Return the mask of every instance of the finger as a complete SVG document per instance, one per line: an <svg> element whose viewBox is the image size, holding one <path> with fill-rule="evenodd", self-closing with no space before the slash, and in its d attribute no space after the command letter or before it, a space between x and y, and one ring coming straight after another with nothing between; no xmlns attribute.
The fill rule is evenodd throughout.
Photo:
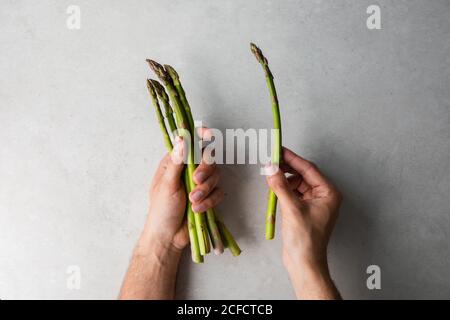
<svg viewBox="0 0 450 320"><path fill-rule="evenodd" d="M210 162L207 158L206 160L207 155L203 154L203 158L201 162L197 168L194 172L194 176L193 176L195 184L200 184L211 176L218 170L215 164Z"/></svg>
<svg viewBox="0 0 450 320"><path fill-rule="evenodd" d="M206 127L198 127L196 131L198 136L199 136L201 143L201 149L206 151L207 150L208 150L208 154L210 157L213 156L214 152L214 148L210 148L215 146L210 144L210 142L214 140L215 134L214 135L214 130ZM211 161L207 162L211 164Z"/></svg>
<svg viewBox="0 0 450 320"><path fill-rule="evenodd" d="M283 148L283 159L286 164L298 172L302 176L304 181L312 187L315 187L324 185L328 185L329 183L328 181L313 163L304 159L296 154L292 151L284 147Z"/></svg>
<svg viewBox="0 0 450 320"><path fill-rule="evenodd" d="M298 195L303 196L308 193L311 189L311 186L310 186L304 181L302 176L300 176L297 172L297 174L287 177L287 179L289 183L290 189L299 192L294 194ZM305 198L302 199L306 200Z"/></svg>
<svg viewBox="0 0 450 320"><path fill-rule="evenodd" d="M289 165L285 163L281 163L280 165L280 169L285 173L298 174L297 171L290 167Z"/></svg>
<svg viewBox="0 0 450 320"><path fill-rule="evenodd" d="M298 174L294 174L294 175L287 177L288 182L291 190L298 190L299 187L303 181L303 177Z"/></svg>
<svg viewBox="0 0 450 320"><path fill-rule="evenodd" d="M197 185L192 191L189 195L189 199L190 199L192 203L198 203L209 195L214 189L217 185L219 181L220 176L217 170L212 175L207 178L203 183Z"/></svg>
<svg viewBox="0 0 450 320"><path fill-rule="evenodd" d="M222 189L216 187L209 195L209 196L204 199L200 202L192 205L192 208L194 212L204 212L211 208L215 207L216 206L222 201L224 197L224 193Z"/></svg>
<svg viewBox="0 0 450 320"><path fill-rule="evenodd" d="M175 144L173 149L170 155L166 161L166 169L164 173L163 178L167 183L175 185L179 184L184 167L183 158L184 160L184 143L181 138L177 137L175 140Z"/></svg>
<svg viewBox="0 0 450 320"><path fill-rule="evenodd" d="M199 137L205 140L211 140L213 136L213 132L210 128L204 127L198 127L197 130L196 130Z"/></svg>
<svg viewBox="0 0 450 320"><path fill-rule="evenodd" d="M289 204L298 202L298 198L296 197L294 193L291 189L289 183L282 170L278 170L274 169L273 171L270 168L269 170L276 173L266 177L267 182L272 191L274 192L280 201L286 204Z"/></svg>
<svg viewBox="0 0 450 320"><path fill-rule="evenodd" d="M305 194L309 191L311 190L311 186L309 185L304 181L302 181L298 187L297 189L300 193Z"/></svg>
<svg viewBox="0 0 450 320"><path fill-rule="evenodd" d="M289 183L291 190L293 190L295 195L303 200L313 199L312 193L312 189L311 188L303 179L299 174L298 174L288 177L287 179Z"/></svg>

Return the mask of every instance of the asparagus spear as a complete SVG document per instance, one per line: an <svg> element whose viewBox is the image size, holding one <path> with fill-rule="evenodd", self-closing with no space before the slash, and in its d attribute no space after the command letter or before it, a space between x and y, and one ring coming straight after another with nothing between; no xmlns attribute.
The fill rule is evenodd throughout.
<svg viewBox="0 0 450 320"><path fill-rule="evenodd" d="M186 97L184 89L179 79L179 76L175 69L169 65L164 65L164 67L170 75L185 111L187 116L190 128L192 139L196 139L196 134L194 122L190 106ZM216 254L223 254L224 248L219 230L216 221L215 213L213 208L207 210L206 215L207 220L207 224L209 228L209 233L214 250Z"/></svg>
<svg viewBox="0 0 450 320"><path fill-rule="evenodd" d="M170 105L169 98L164 88L158 81L154 80L150 80L156 92L158 97L163 103L165 114L165 116L167 120L171 134L174 134L177 128L176 127L175 120L174 120L172 107Z"/></svg>
<svg viewBox="0 0 450 320"><path fill-rule="evenodd" d="M195 218L195 214L192 208L192 204L190 202L188 198L189 190L186 190L186 212L188 228L189 237L190 239L192 260L196 263L201 263L204 261L203 256L200 251L200 250L196 228ZM186 173L184 176L185 186L189 185L188 181L188 176Z"/></svg>
<svg viewBox="0 0 450 320"><path fill-rule="evenodd" d="M194 211L193 213L192 207L189 201L187 201L186 210L189 237L190 239L191 252L192 260L196 263L203 263L203 258L200 252L198 242L197 234L195 228ZM157 96L155 83L160 85L157 81L148 79L147 84L148 90L151 96L153 104L154 105L157 117L168 151L171 152L173 148L173 146L166 128ZM187 175L184 176L187 178ZM187 183L184 184L188 185Z"/></svg>
<svg viewBox="0 0 450 320"><path fill-rule="evenodd" d="M187 164L188 186L187 190L193 190L195 187L195 183L193 180L193 175L195 168L194 159L193 136L190 130L190 125L181 101L170 76L163 66L153 60L147 59L147 61L150 67L164 84L173 103L173 108L176 116L177 124L181 136L187 136L187 132L191 133L189 137L190 143L188 154ZM202 255L206 255L210 250L209 237L208 239L206 220L203 213L195 213L195 221L200 251Z"/></svg>
<svg viewBox="0 0 450 320"><path fill-rule="evenodd" d="M181 84L178 73L176 71L172 66L166 64L164 67L167 71L174 85L186 114L190 129L192 133L195 133L195 127L194 122L189 103L188 103L184 89Z"/></svg>
<svg viewBox="0 0 450 320"><path fill-rule="evenodd" d="M154 87L149 79L147 81L147 87L151 97L156 113L157 118L161 131L163 134L164 141L167 149L171 151L173 147L170 136L168 134L164 121L164 117L163 117L156 93Z"/></svg>
<svg viewBox="0 0 450 320"><path fill-rule="evenodd" d="M281 123L279 105L273 75L269 68L268 61L259 48L255 44L251 43L250 46L253 54L264 69L266 80L270 95L272 104L273 126L275 130L274 140L272 146L272 157L271 161L273 165L279 165L281 158L282 139L281 130ZM274 239L276 212L277 198L274 192L271 189L269 192L266 215L266 231L265 235L267 240Z"/></svg>
<svg viewBox="0 0 450 320"><path fill-rule="evenodd" d="M218 218L218 216L216 216L216 221L219 227L221 235L222 235L224 241L224 245L229 249L233 256L239 256L241 252L241 250L231 233L223 222L223 221Z"/></svg>

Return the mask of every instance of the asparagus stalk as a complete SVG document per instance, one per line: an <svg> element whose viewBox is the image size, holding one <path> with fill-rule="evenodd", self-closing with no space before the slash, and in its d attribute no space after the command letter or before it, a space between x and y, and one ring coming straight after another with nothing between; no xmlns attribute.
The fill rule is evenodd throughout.
<svg viewBox="0 0 450 320"><path fill-rule="evenodd" d="M172 109L170 105L169 98L163 86L159 82L155 80L151 80L155 90L158 96L163 103L165 110L166 117L168 120L169 127L173 134L177 130L175 122L173 117L173 113ZM187 194L187 200L189 194L191 191L189 186L188 179L187 171L185 171L185 182ZM188 205L189 211L193 213L192 209L192 205L189 203ZM195 222L191 225L195 228ZM209 226L209 219L208 222L208 228ZM198 222L201 224L204 222ZM192 119L192 114L191 117Z"/></svg>
<svg viewBox="0 0 450 320"><path fill-rule="evenodd" d="M189 237L190 239L191 252L192 260L196 263L203 263L203 258L200 253L196 230L195 231L195 226L194 213L192 209L191 203L187 200L186 211ZM160 127L162 133L168 150L171 153L173 146L166 128L157 96L155 83L160 85L157 81L153 80L147 80L147 85L149 93L150 93ZM187 175L184 176L187 178ZM170 107L170 103L168 106ZM184 184L188 185L187 183Z"/></svg>
<svg viewBox="0 0 450 320"><path fill-rule="evenodd" d="M186 114L190 128L192 139L195 140L197 135L196 134L194 122L190 106L186 97L184 89L180 81L179 76L175 69L169 65L164 65L164 67L170 75ZM207 224L209 229L209 233L214 250L215 254L223 254L224 248L219 230L216 221L215 212L213 208L211 208L206 211L206 216Z"/></svg>
<svg viewBox="0 0 450 320"><path fill-rule="evenodd" d="M273 165L279 165L281 158L282 139L281 130L281 123L279 105L273 75L269 68L268 61L259 48L255 44L251 43L250 46L253 54L264 69L266 80L270 95L272 104L273 126L275 130L274 140L272 144L272 157L271 161ZM276 212L277 198L274 192L271 189L269 192L266 215L266 231L265 235L267 240L274 239Z"/></svg>
<svg viewBox="0 0 450 320"><path fill-rule="evenodd" d="M154 80L150 80L153 85L154 89L156 92L158 97L163 103L164 108L165 112L165 116L167 120L171 134L174 134L177 128L175 122L175 120L173 116L173 111L171 106L170 105L169 98L164 88L158 81Z"/></svg>
<svg viewBox="0 0 450 320"><path fill-rule="evenodd" d="M186 114L190 129L192 133L195 133L195 127L194 122L189 103L188 103L184 89L181 84L178 73L176 71L172 66L166 64L164 67L167 71L174 85Z"/></svg>
<svg viewBox="0 0 450 320"><path fill-rule="evenodd" d="M189 137L190 143L188 150L187 173L188 177L187 181L188 185L187 189L192 191L195 187L195 183L193 180L193 174L195 170L194 153L192 134L190 131L190 125L184 109L182 103L170 76L166 69L161 65L153 60L147 59L147 61L150 67L164 84L173 103L173 106L177 122L177 127L181 136ZM206 220L203 213L195 213L195 222L200 250L201 255L206 255L210 250L209 238L208 238ZM186 135L189 131L190 136Z"/></svg>
<svg viewBox="0 0 450 320"><path fill-rule="evenodd" d="M216 221L219 227L221 235L223 239L224 245L229 249L233 256L239 256L241 252L241 250L231 233L223 222L224 221L220 220L218 216L216 216Z"/></svg>
<svg viewBox="0 0 450 320"><path fill-rule="evenodd" d="M161 131L163 134L164 141L167 149L171 151L173 147L170 136L169 136L165 126L164 118L162 114L161 110L156 93L152 84L150 80L147 80L147 87L151 97L156 113L157 118Z"/></svg>
<svg viewBox="0 0 450 320"><path fill-rule="evenodd" d="M204 261L203 256L200 251L196 226L195 219L195 214L192 208L192 204L190 202L188 198L189 191L187 188L186 193L186 212L188 228L189 237L190 239L192 260L196 263L201 263ZM188 181L189 177L186 173L184 176L185 185L187 186L189 185Z"/></svg>
<svg viewBox="0 0 450 320"><path fill-rule="evenodd" d="M188 203L186 214L188 218L188 228L191 241L191 245L198 244L194 248L198 248L196 256L193 251L193 260L196 262L203 262L203 255L209 251L209 242L206 235L207 246L202 254L201 239L205 236L205 232L198 233L199 226L201 230L210 231L211 241L218 244L215 248L216 253L221 253L224 246L229 248L234 256L239 255L241 251L232 235L217 215L213 209L207 212L207 227L206 229L205 218L199 220L200 214L195 214L192 210L191 204ZM147 60L151 67L159 77L165 84L174 103L177 120L178 129L182 129L187 130L185 126L189 126L191 137L195 137L195 131L193 119L189 104L188 104L184 90L179 81L179 77L176 72L172 67L165 65L166 69L152 60ZM161 84L155 80L150 80L154 90L163 103L168 124L173 133L176 127L171 106L166 92ZM189 177L189 170L185 170L185 181L186 189L188 193L192 190L192 177ZM168 136L166 127L164 127L167 136ZM188 158L188 164L192 162ZM179 111L180 107L185 110ZM170 79L168 79L167 74L169 75ZM184 116L181 111L185 112ZM176 89L174 93L172 89Z"/></svg>

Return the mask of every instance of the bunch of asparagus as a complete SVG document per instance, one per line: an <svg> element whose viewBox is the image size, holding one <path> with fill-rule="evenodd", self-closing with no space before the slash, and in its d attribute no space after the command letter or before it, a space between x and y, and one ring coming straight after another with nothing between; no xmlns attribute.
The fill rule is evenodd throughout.
<svg viewBox="0 0 450 320"><path fill-rule="evenodd" d="M274 134L272 142L272 157L271 161L272 165L279 166L281 159L282 142L281 139L281 122L279 106L273 75L269 68L268 61L260 49L255 44L251 43L250 46L252 52L263 68L265 75L266 81L270 95L272 107ZM267 209L266 214L266 229L265 235L267 240L274 239L276 214L277 200L275 193L271 190L269 190Z"/></svg>
<svg viewBox="0 0 450 320"><path fill-rule="evenodd" d="M196 187L193 178L193 174L197 166L194 161L194 144L197 138L190 106L187 100L186 95L178 74L172 66L168 65L162 65L152 60L147 59L148 64L162 83L152 79L147 79L147 85L156 113L165 144L169 152L172 150L174 136L187 137L186 141L190 144L187 149L187 162L184 173L184 183L187 197L186 214L190 243L192 259L195 263L203 263L205 255L211 251L210 240L215 254L222 254L225 248L229 249L233 256L237 256L242 252L232 235L213 208L209 209L205 212L194 212L188 196L188 194ZM162 102L164 113L161 110L160 102Z"/></svg>

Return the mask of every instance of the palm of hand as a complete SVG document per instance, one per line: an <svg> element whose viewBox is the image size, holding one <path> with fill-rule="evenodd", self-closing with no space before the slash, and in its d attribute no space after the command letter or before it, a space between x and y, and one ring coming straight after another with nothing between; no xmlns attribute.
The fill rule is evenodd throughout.
<svg viewBox="0 0 450 320"><path fill-rule="evenodd" d="M171 161L167 155L161 163L155 175L150 188L150 203L148 219L148 225L154 235L163 243L171 243L174 248L182 250L188 244L189 240L186 223L184 217L186 205L186 195L183 183L177 179L168 181L163 174L167 161Z"/></svg>

